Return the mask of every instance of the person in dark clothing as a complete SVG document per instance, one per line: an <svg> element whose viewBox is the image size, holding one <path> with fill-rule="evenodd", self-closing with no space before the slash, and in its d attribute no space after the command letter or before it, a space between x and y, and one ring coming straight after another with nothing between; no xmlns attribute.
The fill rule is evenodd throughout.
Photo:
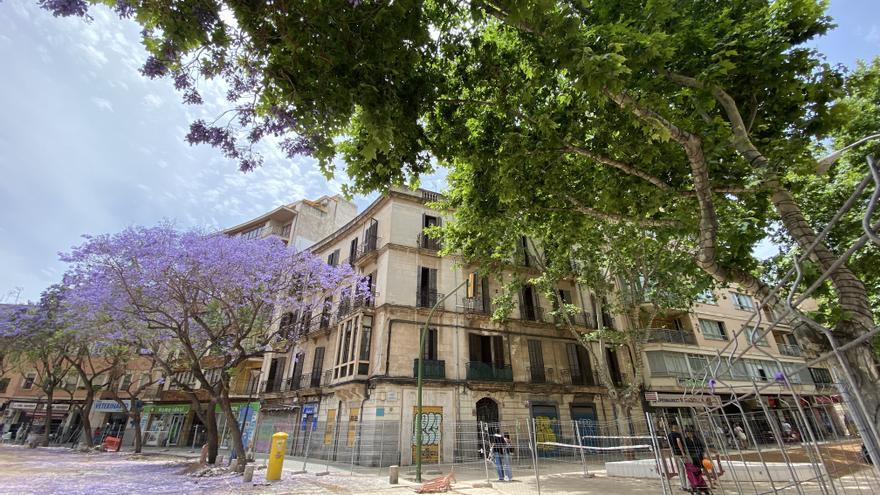
<svg viewBox="0 0 880 495"><path fill-rule="evenodd" d="M668 441L675 461L680 483L682 489L687 490L688 486L685 473L684 461L685 447L684 440L675 423L670 426L670 431L667 436Z"/></svg>
<svg viewBox="0 0 880 495"><path fill-rule="evenodd" d="M703 457L705 452L705 446L701 439L695 435L694 430L687 430L684 442L686 451L688 456L694 465L701 466Z"/></svg>
<svg viewBox="0 0 880 495"><path fill-rule="evenodd" d="M512 474L510 462L510 457L511 445L508 434L495 434L491 439L491 449L494 455L494 460L499 481L504 481L506 476L507 481L512 481Z"/></svg>

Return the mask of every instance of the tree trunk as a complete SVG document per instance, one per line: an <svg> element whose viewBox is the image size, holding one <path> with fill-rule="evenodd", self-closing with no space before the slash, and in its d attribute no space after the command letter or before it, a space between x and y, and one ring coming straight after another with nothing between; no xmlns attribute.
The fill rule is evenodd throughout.
<svg viewBox="0 0 880 495"><path fill-rule="evenodd" d="M86 440L86 445L90 448L94 446L93 434L91 430L91 424L89 418L89 413L91 410L95 394L91 383L86 383L87 388L85 399L81 407L82 429L83 434Z"/></svg>
<svg viewBox="0 0 880 495"><path fill-rule="evenodd" d="M49 444L49 439L51 427L51 422L53 407L53 400L54 390L48 392L46 396L47 400L46 405L46 409L45 424L42 439L40 443L42 447L47 447Z"/></svg>
<svg viewBox="0 0 880 495"><path fill-rule="evenodd" d="M131 403L131 410L130 414L131 418L134 423L135 432L134 453L142 453L142 442L141 417L141 412L135 406L136 399L132 396Z"/></svg>
<svg viewBox="0 0 880 495"><path fill-rule="evenodd" d="M203 415L202 419L206 429L206 441L208 448L208 453L207 462L210 464L214 464L218 455L219 445L219 434L216 419L216 415L213 406L214 406L213 402L209 404L209 410Z"/></svg>
<svg viewBox="0 0 880 495"><path fill-rule="evenodd" d="M227 392L224 388L219 399L221 408L227 419L229 435L236 458L234 470L237 472L243 472L247 461L246 454L242 439L242 432L238 422L238 418L234 415Z"/></svg>

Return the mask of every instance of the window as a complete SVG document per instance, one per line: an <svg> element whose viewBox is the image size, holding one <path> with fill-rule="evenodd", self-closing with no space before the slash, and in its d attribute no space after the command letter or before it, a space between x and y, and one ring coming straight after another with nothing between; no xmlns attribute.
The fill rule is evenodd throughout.
<svg viewBox="0 0 880 495"><path fill-rule="evenodd" d="M358 250L358 240L357 236L350 241L349 256L349 264L352 266L357 258Z"/></svg>
<svg viewBox="0 0 880 495"><path fill-rule="evenodd" d="M526 267L530 267L534 264L529 252L528 245L528 240L526 236L521 236L519 241L518 250L521 265Z"/></svg>
<svg viewBox="0 0 880 495"><path fill-rule="evenodd" d="M7 389L10 382L10 378L3 378L1 379L0 380L0 393L5 393Z"/></svg>
<svg viewBox="0 0 880 495"><path fill-rule="evenodd" d="M369 364L371 348L372 328L372 316L363 316L361 320L362 330L359 352L358 374L365 375L369 373Z"/></svg>
<svg viewBox="0 0 880 495"><path fill-rule="evenodd" d="M708 289L696 296L696 301L700 303L713 305L717 305L717 299L713 291Z"/></svg>
<svg viewBox="0 0 880 495"><path fill-rule="evenodd" d="M244 231L239 235L245 239L250 240L259 238L262 230L262 226L257 227Z"/></svg>
<svg viewBox="0 0 880 495"><path fill-rule="evenodd" d="M422 231L419 236L419 247L434 250L439 250L441 246L439 240L435 238L429 237L425 230L426 230L432 227L440 226L441 222L439 217L426 214L423 214L422 225Z"/></svg>
<svg viewBox="0 0 880 495"><path fill-rule="evenodd" d="M535 289L530 285L526 285L522 287L519 295L520 311L520 316L522 320L536 321L540 321L540 310L537 304Z"/></svg>
<svg viewBox="0 0 880 495"><path fill-rule="evenodd" d="M327 260L327 264L331 266L337 266L339 262L339 258L340 250L336 249L334 252L329 255Z"/></svg>
<svg viewBox="0 0 880 495"><path fill-rule="evenodd" d="M119 384L119 390L128 390L132 382L132 373L126 373L120 377Z"/></svg>
<svg viewBox="0 0 880 495"><path fill-rule="evenodd" d="M24 376L21 388L24 390L29 390L33 388L36 377L36 373L28 373Z"/></svg>
<svg viewBox="0 0 880 495"><path fill-rule="evenodd" d="M528 339L528 345L531 381L534 383L542 383L546 382L543 354L542 343L540 340L534 339Z"/></svg>
<svg viewBox="0 0 880 495"><path fill-rule="evenodd" d="M69 373L64 377L62 384L62 388L68 391L76 390L79 378L79 374Z"/></svg>
<svg viewBox="0 0 880 495"><path fill-rule="evenodd" d="M315 351L312 366L310 383L311 387L316 387L320 386L321 375L322 377L324 355L326 349L322 346L315 348Z"/></svg>
<svg viewBox="0 0 880 495"><path fill-rule="evenodd" d="M813 382L817 384L830 384L834 383L833 378L829 370L824 368L808 368L810 376Z"/></svg>
<svg viewBox="0 0 880 495"><path fill-rule="evenodd" d="M430 361L434 361L438 360L438 330L435 328L429 328L425 336L424 349L424 359Z"/></svg>
<svg viewBox="0 0 880 495"><path fill-rule="evenodd" d="M417 286L417 307L433 307L436 303L438 299L437 294L437 270L426 267L419 267Z"/></svg>
<svg viewBox="0 0 880 495"><path fill-rule="evenodd" d="M566 348L572 384L577 385L593 385L594 383L592 372L587 349L582 345L574 343L567 343Z"/></svg>
<svg viewBox="0 0 880 495"><path fill-rule="evenodd" d="M744 330L747 340L749 344L753 344L759 346L766 347L770 346L765 335L761 335L767 330L759 328L754 330L750 327L746 326Z"/></svg>
<svg viewBox="0 0 880 495"><path fill-rule="evenodd" d="M723 322L711 320L706 320L700 319L699 322L701 330L705 338L713 340L727 340L727 337Z"/></svg>
<svg viewBox="0 0 880 495"><path fill-rule="evenodd" d="M478 362L493 366L500 368L505 366L504 345L503 337L500 335L483 335L472 333L469 336L469 360L472 362Z"/></svg>
<svg viewBox="0 0 880 495"><path fill-rule="evenodd" d="M753 302L751 297L747 295L735 292L731 292L731 296L733 304L736 309L752 311L754 310Z"/></svg>

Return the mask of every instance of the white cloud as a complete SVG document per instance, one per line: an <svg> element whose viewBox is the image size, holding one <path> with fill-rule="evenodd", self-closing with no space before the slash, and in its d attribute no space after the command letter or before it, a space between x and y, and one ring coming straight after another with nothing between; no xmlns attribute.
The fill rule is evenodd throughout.
<svg viewBox="0 0 880 495"><path fill-rule="evenodd" d="M153 109L157 109L163 105L163 99L159 96L151 93L144 96L144 102L146 106Z"/></svg>
<svg viewBox="0 0 880 495"><path fill-rule="evenodd" d="M91 100L99 109L108 111L113 112L113 107L110 101L106 99L98 97L92 97Z"/></svg>
<svg viewBox="0 0 880 495"><path fill-rule="evenodd" d="M170 164L166 161L162 159L161 159L157 161L157 163L158 167L164 169L170 166Z"/></svg>

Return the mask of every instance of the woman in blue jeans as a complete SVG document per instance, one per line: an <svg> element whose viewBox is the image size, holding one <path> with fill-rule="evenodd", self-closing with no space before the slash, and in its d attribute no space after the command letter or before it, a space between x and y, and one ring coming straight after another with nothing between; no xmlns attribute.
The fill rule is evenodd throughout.
<svg viewBox="0 0 880 495"><path fill-rule="evenodd" d="M508 434L501 435L497 433L490 438L492 443L491 448L494 455L494 460L499 481L504 481L506 476L507 481L512 481L512 474L510 462L510 454L511 446Z"/></svg>

